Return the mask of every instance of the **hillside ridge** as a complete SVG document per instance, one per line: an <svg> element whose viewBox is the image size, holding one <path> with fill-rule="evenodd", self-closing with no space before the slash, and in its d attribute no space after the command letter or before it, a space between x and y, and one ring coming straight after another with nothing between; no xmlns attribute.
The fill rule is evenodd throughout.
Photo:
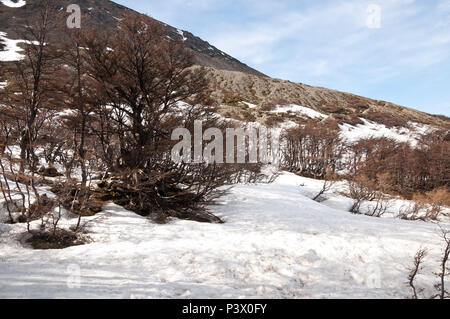
<svg viewBox="0 0 450 319"><path fill-rule="evenodd" d="M211 94L218 103L233 106L243 106L244 102L251 103L258 106L250 111L257 112L261 110L269 110L279 105L285 105L292 104L304 106L332 117L341 122L352 124L361 124L359 118L363 118L390 126L398 126L409 121L433 125L448 129L450 125L450 118L442 115L434 115L385 101L368 98L350 93L279 79L274 78L260 77L240 72L227 71L208 68L207 76L209 80Z"/></svg>
<svg viewBox="0 0 450 319"><path fill-rule="evenodd" d="M172 39L181 41L187 49L194 53L197 65L212 67L220 69L243 72L256 75L265 76L265 75L243 63L198 37L187 31L181 30L154 19L166 27L167 37ZM82 13L91 17L92 22L96 25L108 28L114 27L123 13L128 12L138 15L140 13L124 6L108 0L77 0L76 3L80 6ZM30 18L36 15L43 1L33 0L27 0L25 5L21 7L10 7L0 3L0 31L6 33L8 38L15 39L21 39L17 31L18 26L25 25ZM56 3L63 9L75 2L72 0L57 0Z"/></svg>

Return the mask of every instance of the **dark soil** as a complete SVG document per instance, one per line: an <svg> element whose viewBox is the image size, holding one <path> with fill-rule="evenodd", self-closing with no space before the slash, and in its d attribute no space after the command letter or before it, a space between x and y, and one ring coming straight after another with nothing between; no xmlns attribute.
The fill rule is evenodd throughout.
<svg viewBox="0 0 450 319"><path fill-rule="evenodd" d="M79 234L70 231L62 230L58 230L54 235L53 232L36 233L31 235L33 236L26 241L35 249L39 250L43 250L64 249L69 247L83 245L87 243L87 238L83 237Z"/></svg>

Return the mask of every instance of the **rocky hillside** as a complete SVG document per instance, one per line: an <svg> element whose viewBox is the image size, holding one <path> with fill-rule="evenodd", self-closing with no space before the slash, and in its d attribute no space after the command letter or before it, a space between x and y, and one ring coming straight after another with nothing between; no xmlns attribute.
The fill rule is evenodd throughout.
<svg viewBox="0 0 450 319"><path fill-rule="evenodd" d="M362 124L361 118L386 125L388 127L406 127L410 121L419 123L428 124L444 128L450 128L450 118L439 115L432 115L385 101L375 100L347 93L320 87L316 87L284 80L256 76L239 72L226 71L209 68L208 72L211 94L219 104L225 104L228 108L227 112L241 119L252 119L267 118L269 113L272 120L276 120L277 115L290 119L296 122L300 122L311 119L311 116L301 117L297 116L296 112L277 112L277 107L291 105L302 106L331 117L342 123L347 123L353 125Z"/></svg>
<svg viewBox="0 0 450 319"><path fill-rule="evenodd" d="M177 29L162 23L167 27L167 37L182 41L186 47L195 54L198 65L207 67L210 86L211 95L216 102L222 106L222 113L243 120L256 120L264 122L279 122L288 119L298 123L307 121L312 118L299 116L294 112L285 112L281 114L276 111L277 106L293 104L299 106L306 107L335 119L339 122L352 125L363 124L362 119L383 124L388 127L406 127L410 121L446 128L450 128L450 119L444 116L432 115L384 101L375 100L351 94L319 87L315 87L304 84L269 78L260 72L249 67L189 32ZM114 28L117 24L118 18L125 12L139 13L108 0L77 0L84 14L91 17L90 22L102 28ZM43 1L33 0L27 0L25 6L14 8L0 4L0 32L5 32L8 39L19 39L18 26L26 24L36 16ZM74 1L68 0L54 0L62 10ZM250 107L245 102L255 105Z"/></svg>
<svg viewBox="0 0 450 319"><path fill-rule="evenodd" d="M177 29L171 26L164 24L167 28L167 36L173 39L181 40L189 50L193 51L197 59L198 65L213 67L219 69L243 72L256 75L263 75L263 74L251 68L213 46L189 32ZM55 3L63 9L67 8L69 4L76 3L80 5L83 13L91 17L93 23L104 28L112 28L117 24L118 18L125 12L131 12L138 15L139 13L108 0L78 0L74 2L73 0L55 0ZM39 9L43 2L39 0L26 0L26 5L19 7L10 7L0 3L0 32L5 32L10 39L18 39L20 36L17 31L19 25L26 25L27 21L32 21L37 15Z"/></svg>

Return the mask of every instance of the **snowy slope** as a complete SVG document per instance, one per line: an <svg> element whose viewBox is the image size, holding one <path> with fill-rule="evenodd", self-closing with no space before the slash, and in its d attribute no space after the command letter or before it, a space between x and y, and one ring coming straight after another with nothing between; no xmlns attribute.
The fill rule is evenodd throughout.
<svg viewBox="0 0 450 319"><path fill-rule="evenodd" d="M354 126L347 124L340 125L341 135L346 141L352 143L365 138L378 138L385 137L393 139L399 142L408 142L413 146L415 146L421 134L428 134L433 132L436 128L429 125L413 122L409 122L409 128L397 128L395 127L389 128L382 124L370 121L363 118L359 119L365 123Z"/></svg>
<svg viewBox="0 0 450 319"><path fill-rule="evenodd" d="M24 41L18 40L12 40L7 38L5 33L4 32L0 32L0 42L2 42L5 46L5 47L4 51L0 51L0 61L4 61L5 62L21 60L24 56L19 52L23 50L17 45L22 42Z"/></svg>
<svg viewBox="0 0 450 319"><path fill-rule="evenodd" d="M0 224L0 297L45 297L168 298L351 298L404 298L411 295L405 282L407 270L417 249L423 245L433 250L418 284L431 289L434 282L432 271L436 270L441 245L435 224L358 216L314 202L302 194L320 187L320 183L285 173L274 184L238 185L222 200L222 204L211 209L226 221L222 226L175 220L165 225L156 225L143 218L112 204L108 205L90 223L91 244L58 251L36 251L22 246L18 240L25 226ZM307 192L298 186L307 182Z"/></svg>
<svg viewBox="0 0 450 319"><path fill-rule="evenodd" d="M368 120L364 118L359 118L363 124L352 125L345 123L339 125L342 139L351 144L366 138L374 138L387 137L399 142L407 142L416 147L420 135L428 134L438 129L438 127L411 121L408 122L408 127L387 127L386 125ZM330 117L329 116L314 110L315 109L294 104L289 104L285 105L278 105L272 110L267 113L276 114L294 114L301 118L320 120L324 120ZM299 125L289 120L285 120L280 124L278 126L279 128L288 129L300 126ZM252 110L257 109L257 105L246 102L242 102Z"/></svg>

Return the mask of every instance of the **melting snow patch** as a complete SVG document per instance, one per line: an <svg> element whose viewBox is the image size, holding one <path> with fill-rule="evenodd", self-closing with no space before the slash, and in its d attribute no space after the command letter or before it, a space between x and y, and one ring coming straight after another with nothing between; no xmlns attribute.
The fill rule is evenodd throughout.
<svg viewBox="0 0 450 319"><path fill-rule="evenodd" d="M1 42L5 45L5 49L4 51L0 51L0 61L9 62L13 61L17 61L23 59L23 55L19 52L24 51L17 45L20 43L29 43L28 41L24 40L13 40L6 37L6 33L2 32L0 32L0 42ZM31 43L35 44L35 41Z"/></svg>
<svg viewBox="0 0 450 319"><path fill-rule="evenodd" d="M182 41L186 41L188 39L184 36L184 32L182 30L178 29L177 30L178 34L182 37Z"/></svg>
<svg viewBox="0 0 450 319"><path fill-rule="evenodd" d="M438 260L441 253L441 242L435 224L353 215L345 211L349 203L343 201L334 203L335 209L315 202L309 198L321 188L321 182L285 173L273 184L237 185L221 200L222 205L211 206L211 211L226 220L225 224L215 225L176 220L164 225L157 225L144 218L110 203L96 217L87 217L89 234L93 241L89 244L56 251L31 250L20 245L16 239L27 230L24 224L0 224L0 298L222 298L409 298L410 291L405 283L406 270L418 248L425 247L430 249L430 260ZM80 271L80 285L78 289L67 288L67 268L74 264ZM428 291L432 291L435 278L432 274L435 268L431 261L424 266L421 279Z"/></svg>
<svg viewBox="0 0 450 319"><path fill-rule="evenodd" d="M408 124L416 133L421 134L427 134L431 133L437 129L429 125L415 122L410 121Z"/></svg>
<svg viewBox="0 0 450 319"><path fill-rule="evenodd" d="M15 8L22 7L26 5L26 1L22 0L18 0L17 2L14 2L10 0L0 0L1 3L6 6Z"/></svg>
<svg viewBox="0 0 450 319"><path fill-rule="evenodd" d="M272 113L288 113L290 112L302 114L314 119L317 118L321 118L323 119L328 117L328 116L314 110L306 107L293 104L288 104L290 105L284 105L280 106L279 104L275 110L269 111Z"/></svg>
<svg viewBox="0 0 450 319"><path fill-rule="evenodd" d="M250 103L246 102L242 102L246 105L251 109L255 109L257 106L257 105Z"/></svg>
<svg viewBox="0 0 450 319"><path fill-rule="evenodd" d="M342 137L349 142L354 142L366 138L377 138L386 137L391 138L399 142L408 142L414 147L417 143L417 139L421 133L422 134L432 131L432 127L428 125L411 122L408 122L412 129L404 128L405 127L400 128L392 127L394 128L389 128L382 124L369 121L363 118L359 118L365 123L363 125L359 124L355 126L347 124L340 125Z"/></svg>
<svg viewBox="0 0 450 319"><path fill-rule="evenodd" d="M1 42L5 45L5 49L4 51L0 51L0 61L8 62L13 61L21 60L23 58L23 54L18 53L23 50L17 44L25 41L21 40L13 40L9 39L6 37L6 33L2 32L0 32L0 42Z"/></svg>

